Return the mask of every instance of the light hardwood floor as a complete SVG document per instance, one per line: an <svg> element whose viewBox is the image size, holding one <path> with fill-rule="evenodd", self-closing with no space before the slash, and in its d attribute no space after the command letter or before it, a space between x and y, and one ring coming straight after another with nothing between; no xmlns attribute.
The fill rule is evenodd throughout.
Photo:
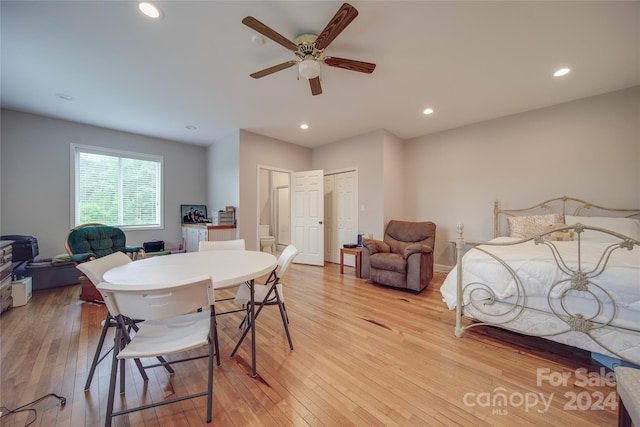
<svg viewBox="0 0 640 427"><path fill-rule="evenodd" d="M477 329L458 339L453 336L454 313L447 310L438 290L444 276L438 275L428 289L418 294L377 286L355 278L352 268L339 275L339 265L327 264L324 268L294 264L284 278L287 307L295 350L289 350L277 308L268 306L257 321L258 378L250 377L249 339L234 358L228 357L239 334L239 314L218 316L222 362L215 370L213 425L220 426L432 426L471 425L532 426L615 426L617 418L615 386L596 376L585 382L581 371L598 372L587 361L571 354L560 356L514 343L510 337L497 337ZM110 364L103 361L88 393L83 390L88 368L98 337L105 306L79 301L79 285L36 291L27 306L13 308L0 317L1 383L0 406L13 409L53 392L67 399L64 407L52 396L32 406L38 411L0 417L2 426L24 426L36 416L33 426L103 426ZM166 398L204 383L204 360L193 364L180 364L172 377L161 369L152 370L146 386L135 369L127 368L127 393L116 398L116 406ZM200 426L205 424L205 398L200 398L116 418L116 426ZM565 375L564 385L552 382ZM506 404L499 407L500 397L506 397Z"/></svg>

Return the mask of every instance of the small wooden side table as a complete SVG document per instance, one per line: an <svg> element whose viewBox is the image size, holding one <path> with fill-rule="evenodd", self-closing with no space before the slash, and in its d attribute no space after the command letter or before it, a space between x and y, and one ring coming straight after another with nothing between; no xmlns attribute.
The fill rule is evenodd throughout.
<svg viewBox="0 0 640 427"><path fill-rule="evenodd" d="M355 255L355 270L356 278L361 278L361 256L362 248L346 248L342 247L340 250L340 274L344 274L344 254Z"/></svg>

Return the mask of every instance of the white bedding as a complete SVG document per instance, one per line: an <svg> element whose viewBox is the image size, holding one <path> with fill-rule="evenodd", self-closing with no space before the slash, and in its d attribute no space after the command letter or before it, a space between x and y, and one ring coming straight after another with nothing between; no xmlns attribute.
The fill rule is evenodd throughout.
<svg viewBox="0 0 640 427"><path fill-rule="evenodd" d="M512 237L544 236L554 241L530 240L523 242L513 238L503 237L469 250L460 261L462 298L457 297L458 279L458 265L450 272L440 289L444 300L450 309L455 309L460 298L463 306L456 314L455 336L462 337L466 329L481 325L494 325L527 335L541 337L588 351L599 353L640 365L640 220L633 218L640 215L640 209L607 209L575 198L559 197L525 209L502 210L496 200L494 204L494 232L497 236L502 228L500 219L507 219ZM608 216L590 216L599 209ZM563 221L559 221L555 212L563 212ZM553 203L561 203L561 209L552 209ZM464 227L461 223L457 230L462 234ZM471 322L463 322L462 317L475 320ZM575 216L588 212L589 216ZM572 210L568 205L578 204ZM547 215L537 215L539 210Z"/></svg>
<svg viewBox="0 0 640 427"><path fill-rule="evenodd" d="M514 279L507 269L490 256L475 249L469 250L462 259L464 286L470 283L482 283L491 287L497 300L513 299L524 293L528 297L541 297L550 293L552 298L557 298L566 289L570 287L569 275L559 269L552 252L546 245L529 241L521 244L501 246L479 246L507 262L521 280L524 290L519 290ZM623 248L613 252L602 274L592 279L593 283L602 287L611 297L618 308L639 312L640 320L640 249L631 251ZM611 243L586 240L580 243L581 270L588 273L596 267L605 249ZM577 255L578 241L552 241L565 263L570 269L575 270L578 266ZM457 267L454 267L445 280L441 288L442 295L449 308L453 309L456 305ZM595 286L589 285L589 289L593 291L603 303L611 303L607 294ZM591 296L583 292L571 291L571 297L583 298L593 300ZM497 243L514 242L518 239L503 237L492 240ZM465 305L469 302L465 291ZM470 287L479 287L474 284Z"/></svg>

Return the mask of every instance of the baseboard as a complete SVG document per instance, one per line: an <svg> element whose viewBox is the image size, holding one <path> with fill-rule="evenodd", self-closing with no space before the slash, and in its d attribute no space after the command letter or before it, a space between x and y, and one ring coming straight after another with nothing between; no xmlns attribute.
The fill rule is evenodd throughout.
<svg viewBox="0 0 640 427"><path fill-rule="evenodd" d="M434 272L442 273L444 274L448 274L453 268L453 266L446 265L442 264L434 264Z"/></svg>

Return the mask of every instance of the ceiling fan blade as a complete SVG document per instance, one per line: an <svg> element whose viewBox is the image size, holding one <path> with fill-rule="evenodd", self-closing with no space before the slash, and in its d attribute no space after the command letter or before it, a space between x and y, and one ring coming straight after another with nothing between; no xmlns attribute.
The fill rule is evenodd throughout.
<svg viewBox="0 0 640 427"><path fill-rule="evenodd" d="M320 81L319 77L315 77L315 78L309 80L312 95L317 95L322 94L322 90Z"/></svg>
<svg viewBox="0 0 640 427"><path fill-rule="evenodd" d="M294 60L292 60L258 71L249 75L255 79L258 79L271 74L291 67L298 62Z"/></svg>
<svg viewBox="0 0 640 427"><path fill-rule="evenodd" d="M277 32L251 16L246 16L242 21L243 24L247 26L268 38L272 40L290 50L297 52L299 47L294 43Z"/></svg>
<svg viewBox="0 0 640 427"><path fill-rule="evenodd" d="M344 3L335 15L330 21L317 38L315 44L316 49L321 50L325 49L357 16L358 12L354 7L347 3Z"/></svg>
<svg viewBox="0 0 640 427"><path fill-rule="evenodd" d="M324 63L329 66L336 67L359 72L371 74L374 70L377 64L348 59L333 57L324 57Z"/></svg>

